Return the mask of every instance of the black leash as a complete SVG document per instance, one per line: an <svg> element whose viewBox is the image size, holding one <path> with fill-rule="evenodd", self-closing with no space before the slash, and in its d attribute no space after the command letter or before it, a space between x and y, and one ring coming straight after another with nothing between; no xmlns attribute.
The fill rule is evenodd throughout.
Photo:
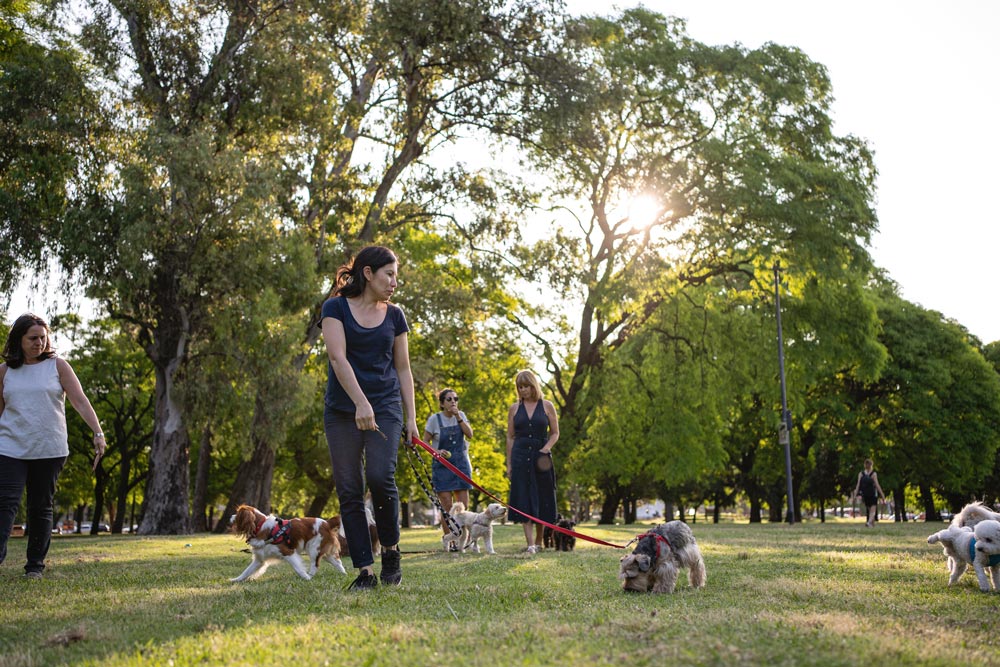
<svg viewBox="0 0 1000 667"><path fill-rule="evenodd" d="M408 459L416 477L418 482L428 498L441 513L443 518L451 533L460 538L462 530L455 519L444 509L436 495L432 492L431 487L429 482L430 476L427 472L426 464L420 457L419 452L414 451L413 447L404 444L403 449L406 451ZM423 470L419 469L414 460L419 461Z"/></svg>

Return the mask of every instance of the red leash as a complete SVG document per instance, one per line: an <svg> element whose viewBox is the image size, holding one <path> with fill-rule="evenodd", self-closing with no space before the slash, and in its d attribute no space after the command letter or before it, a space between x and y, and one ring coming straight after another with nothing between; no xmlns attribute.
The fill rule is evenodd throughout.
<svg viewBox="0 0 1000 667"><path fill-rule="evenodd" d="M506 508L517 512L531 520L555 531L601 545L621 549L627 548L628 545L620 545L612 543L571 530L553 524L537 518L510 506L506 503L479 485L447 460L436 450L413 435L412 442L426 450L432 457L460 478Z"/></svg>

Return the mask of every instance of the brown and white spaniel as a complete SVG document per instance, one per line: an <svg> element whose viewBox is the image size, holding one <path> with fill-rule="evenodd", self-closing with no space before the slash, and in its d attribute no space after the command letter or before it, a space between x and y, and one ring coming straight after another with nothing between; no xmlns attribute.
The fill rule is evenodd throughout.
<svg viewBox="0 0 1000 667"><path fill-rule="evenodd" d="M346 573L340 558L340 548L335 529L325 519L309 517L303 518L282 519L263 513L250 505L241 505L231 517L232 531L244 537L253 554L252 561L242 573L230 581L239 582L262 575L272 561L279 559L286 560L301 578L309 580L315 575L321 558L333 565L339 572ZM309 567L307 572L299 553L309 554Z"/></svg>

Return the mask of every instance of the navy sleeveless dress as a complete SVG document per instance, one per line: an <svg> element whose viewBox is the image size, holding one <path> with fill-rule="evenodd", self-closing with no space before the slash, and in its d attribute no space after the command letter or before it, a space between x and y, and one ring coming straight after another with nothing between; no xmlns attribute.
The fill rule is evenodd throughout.
<svg viewBox="0 0 1000 667"><path fill-rule="evenodd" d="M540 450L547 440L549 431L549 421L541 401L538 401L532 415L528 416L524 403L520 402L513 421L514 437L511 455L511 471L509 503L511 509L510 520L515 523L524 523L530 520L518 510L552 524L556 519L555 472L550 465L546 471L539 471L536 465Z"/></svg>

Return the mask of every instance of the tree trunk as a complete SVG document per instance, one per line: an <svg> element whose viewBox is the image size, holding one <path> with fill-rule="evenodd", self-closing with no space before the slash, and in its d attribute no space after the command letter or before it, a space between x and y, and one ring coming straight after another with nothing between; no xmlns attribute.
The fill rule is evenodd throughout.
<svg viewBox="0 0 1000 667"><path fill-rule="evenodd" d="M400 501L400 510L401 528L411 528L410 512L409 501Z"/></svg>
<svg viewBox="0 0 1000 667"><path fill-rule="evenodd" d="M212 449L212 433L211 426L206 425L202 431L195 481L194 497L192 503L192 527L195 532L205 532L209 530L207 515L207 492Z"/></svg>
<svg viewBox="0 0 1000 667"><path fill-rule="evenodd" d="M319 517L324 517L323 513L330 499L332 492L331 487L324 487L319 490L310 503L306 511L306 516Z"/></svg>
<svg viewBox="0 0 1000 667"><path fill-rule="evenodd" d="M896 521L904 522L908 520L905 505L904 491L902 487L892 490L895 517Z"/></svg>
<svg viewBox="0 0 1000 667"><path fill-rule="evenodd" d="M768 497L768 517L770 522L781 523L785 517L785 505L786 495L783 490L783 485L779 481L770 486Z"/></svg>
<svg viewBox="0 0 1000 667"><path fill-rule="evenodd" d="M94 508L91 531L91 535L97 535L99 531L99 526L103 513L108 474L99 466L94 470L95 478Z"/></svg>
<svg viewBox="0 0 1000 667"><path fill-rule="evenodd" d="M918 488L924 508L926 522L939 521L940 517L934 505L932 493L929 487L924 484L920 484Z"/></svg>
<svg viewBox="0 0 1000 667"><path fill-rule="evenodd" d="M616 492L610 492L606 494L602 503L601 515L598 523L604 525L613 524L614 522L618 507L620 503L620 495Z"/></svg>
<svg viewBox="0 0 1000 667"><path fill-rule="evenodd" d="M153 360L156 378L155 396L156 410L153 440L149 458L150 465L142 511L142 517L138 532L142 535L165 534L190 534L189 503L189 440L180 406L175 403L173 397L173 384L174 378L183 360L183 340L179 340L175 353L166 364Z"/></svg>
<svg viewBox="0 0 1000 667"><path fill-rule="evenodd" d="M749 495L750 505L750 510L749 523L762 523L762 504L760 499L755 495Z"/></svg>
<svg viewBox="0 0 1000 667"><path fill-rule="evenodd" d="M627 525L632 524L636 522L637 506L637 500L634 498L626 498L623 503L623 522Z"/></svg>
<svg viewBox="0 0 1000 667"><path fill-rule="evenodd" d="M111 527L113 534L121 534L123 530L123 524L127 516L128 502L128 495L131 488L129 483L132 461L132 449L120 434L116 433L116 440L121 443L120 450L121 459L119 464L117 496L116 500L117 508L115 519Z"/></svg>

